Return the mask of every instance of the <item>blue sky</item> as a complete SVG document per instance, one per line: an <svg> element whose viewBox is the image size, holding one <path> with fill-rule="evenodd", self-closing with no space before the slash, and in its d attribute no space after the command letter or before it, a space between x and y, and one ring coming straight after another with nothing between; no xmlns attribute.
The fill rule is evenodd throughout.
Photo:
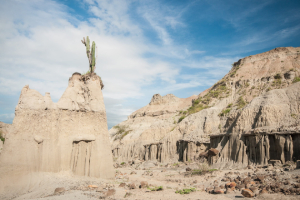
<svg viewBox="0 0 300 200"><path fill-rule="evenodd" d="M300 46L300 0L267 0L263 1L249 0L196 0L192 1L186 0L74 0L2 0L0 8L0 121L12 123L14 112L22 87L29 84L30 88L38 90L42 95L49 91L53 101L57 102L66 88L69 78L74 71L86 72L88 68L84 45L79 41L88 34L98 47L98 57L96 73L102 77L105 87L103 91L107 114L109 128L126 119L130 113L148 104L153 94L159 93L163 95L171 93L179 97L184 98L197 94L213 85L229 71L232 63L243 57L267 51L277 47L286 46Z"/></svg>

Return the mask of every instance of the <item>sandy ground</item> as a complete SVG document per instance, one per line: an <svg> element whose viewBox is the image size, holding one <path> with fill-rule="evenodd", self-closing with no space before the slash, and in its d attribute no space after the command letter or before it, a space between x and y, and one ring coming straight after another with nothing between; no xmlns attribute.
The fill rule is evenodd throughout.
<svg viewBox="0 0 300 200"><path fill-rule="evenodd" d="M8 190L0 195L0 199L7 199L22 200L26 199L37 200L70 200L74 199L83 200L106 199L188 199L209 199L220 200L245 198L241 195L241 191L236 190L231 194L210 194L205 192L205 188L212 187L216 181L221 185L227 183L220 180L229 172L237 172L241 174L254 173L252 169L234 170L221 170L215 171L202 175L186 176L186 167L196 167L182 164L178 167L171 166L165 167L156 166L151 168L137 169L130 166L122 168L115 168L116 175L114 180L108 180L86 177L73 176L68 173L40 173L33 183L20 194L15 190ZM251 199L300 199L299 195L268 194L257 196ZM162 186L164 190L158 191L152 191L146 188L139 189L140 181L145 181L149 183L150 188ZM177 194L176 191L185 188L194 188L197 190L188 194ZM300 175L300 170L295 170L285 173ZM55 189L62 187L66 190L59 193L54 193ZM136 185L136 189L131 189L127 186L133 183ZM120 183L125 183L125 186L120 187ZM112 194L108 194L109 189Z"/></svg>

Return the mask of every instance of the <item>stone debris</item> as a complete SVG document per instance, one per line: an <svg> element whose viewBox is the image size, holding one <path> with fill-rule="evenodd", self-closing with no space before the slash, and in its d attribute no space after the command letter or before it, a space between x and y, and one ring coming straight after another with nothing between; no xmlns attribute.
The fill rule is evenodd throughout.
<svg viewBox="0 0 300 200"><path fill-rule="evenodd" d="M54 194L58 194L66 191L64 187L59 187L61 188L56 188L54 192Z"/></svg>
<svg viewBox="0 0 300 200"><path fill-rule="evenodd" d="M254 193L249 189L243 189L241 194L244 196L249 198L254 197Z"/></svg>

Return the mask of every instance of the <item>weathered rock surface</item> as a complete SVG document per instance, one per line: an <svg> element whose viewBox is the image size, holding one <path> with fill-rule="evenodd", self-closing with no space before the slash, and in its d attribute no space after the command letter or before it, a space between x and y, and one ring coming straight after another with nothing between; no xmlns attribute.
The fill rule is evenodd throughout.
<svg viewBox="0 0 300 200"><path fill-rule="evenodd" d="M170 138L168 137L176 126L180 116L177 116L178 112L188 108L192 105L192 100L198 97L194 96L184 99L182 99L170 94L163 97L156 93L148 105L136 111L129 116L128 120L114 127L109 131L111 138L113 155L119 162L139 159L142 160L157 160L163 162L174 157L175 156L177 160L176 153L177 149L176 144L178 140L176 136ZM194 147L196 150L198 145L200 149L206 149L201 144L197 145L192 142L194 144L187 145L191 142L187 142L181 141L178 145L183 154L188 151L187 149ZM176 145L168 145L171 143Z"/></svg>
<svg viewBox="0 0 300 200"><path fill-rule="evenodd" d="M57 103L53 103L48 92L43 96L35 90L30 89L28 85L22 89L18 104L15 110L15 117L12 125L10 129L10 133L6 135L6 139L3 150L0 157L0 165L1 169L17 170L27 172L54 172L69 171L76 175L106 178L110 178L114 177L112 157L109 141L106 115L100 83L100 77L94 74L81 76L79 73L74 73L70 79L68 87L61 98Z"/></svg>
<svg viewBox="0 0 300 200"><path fill-rule="evenodd" d="M207 155L209 162L217 167L229 167L236 164L237 167L244 167L253 164L268 164L268 160L280 160L283 164L287 161L300 159L296 152L300 152L299 110L300 66L300 48L285 47L274 49L270 51L244 58L235 63L229 73L212 87L203 92L196 98L180 99L172 95L164 96L154 95L150 104L130 115L128 119L110 130L113 152L116 161L131 160L137 158L141 160L156 160L163 162L170 160L179 160L183 161L196 160L210 148L214 148L220 152L216 155Z"/></svg>

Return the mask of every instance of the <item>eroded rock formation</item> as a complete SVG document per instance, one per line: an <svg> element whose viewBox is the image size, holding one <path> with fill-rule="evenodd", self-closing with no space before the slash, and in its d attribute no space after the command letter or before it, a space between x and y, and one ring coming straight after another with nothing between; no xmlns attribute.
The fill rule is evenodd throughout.
<svg viewBox="0 0 300 200"><path fill-rule="evenodd" d="M22 89L18 104L15 110L15 117L9 134L6 135L6 139L3 150L0 157L0 164L2 169L18 170L32 172L53 172L70 171L76 175L106 178L110 178L114 177L112 157L109 141L106 115L101 88L101 81L99 76L92 74L82 76L80 73L74 73L70 79L68 87L61 98L57 103L53 103L49 92L43 96L37 91L30 89L28 85Z"/></svg>
<svg viewBox="0 0 300 200"><path fill-rule="evenodd" d="M195 97L186 98L184 106L178 106L182 100L171 95L167 97L153 96L150 104L130 115L128 119L110 130L110 134L113 147L113 153L116 161L124 161L137 158L142 160L153 159L163 162L169 160L180 160L185 161L198 159L196 156L210 148L215 148L220 152L215 156L209 156L208 160L213 164L220 167L228 167L233 165L242 166L250 164L264 164L273 159L278 159L282 161L300 159L296 156L299 151L295 145L299 143L299 112L300 64L300 48L282 47L263 53L246 57L234 63L230 72L214 85ZM199 149L197 145L206 147Z"/></svg>

